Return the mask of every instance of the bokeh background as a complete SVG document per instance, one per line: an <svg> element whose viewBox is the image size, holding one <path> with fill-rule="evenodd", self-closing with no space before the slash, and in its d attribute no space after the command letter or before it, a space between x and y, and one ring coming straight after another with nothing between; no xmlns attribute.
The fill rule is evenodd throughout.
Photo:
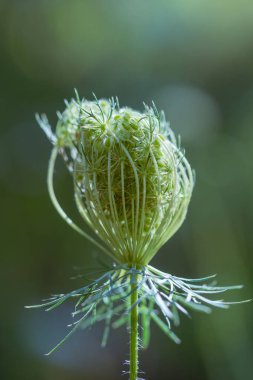
<svg viewBox="0 0 253 380"><path fill-rule="evenodd" d="M90 98L93 90L98 97L118 96L121 104L141 109L143 100L149 104L153 99L158 107L164 109L173 129L181 135L189 159L197 173L197 181L187 219L180 231L163 248L153 262L160 268L177 275L192 277L218 273L220 284L245 284L244 290L226 297L235 300L252 298L253 188L253 6L252 0L41 0L0 0L0 122L1 282L1 337L0 344L1 378L11 380L62 380L119 379L128 355L128 335L124 330L112 331L107 349L100 348L101 326L77 333L57 352L49 358L43 355L66 333L66 325L71 321L69 305L51 313L24 310L24 305L36 303L52 293L66 292L80 285L80 280L70 280L72 276L97 266L97 250L65 225L51 205L46 188L46 174L50 145L35 121L35 112L46 112L52 124L56 123L56 110L64 110L63 99L72 97L75 86L84 97ZM250 380L253 372L253 343L252 304L244 304L225 311L215 311L209 316L194 314L192 320L184 319L177 332L184 342L179 347L166 338L155 326L152 330L151 348L141 354L141 368L145 369L147 379L200 380ZM60 161L56 173L56 185L59 196L70 214L78 219L74 204L70 179Z"/></svg>

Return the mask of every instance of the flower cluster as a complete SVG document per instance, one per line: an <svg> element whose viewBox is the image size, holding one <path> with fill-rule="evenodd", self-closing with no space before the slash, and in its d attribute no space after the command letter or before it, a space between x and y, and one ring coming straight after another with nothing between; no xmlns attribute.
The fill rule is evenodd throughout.
<svg viewBox="0 0 253 380"><path fill-rule="evenodd" d="M76 99L69 102L63 114L58 114L59 120L56 128L55 143L63 155L73 176L75 197L79 212L88 225L107 246L112 256L118 263L142 265L148 264L159 249L176 231L184 220L193 189L193 177L191 168L182 151L178 145L174 134L165 119L163 113L159 113L155 107L150 108L146 106L142 114L129 108L120 108L114 100L99 100L89 101Z"/></svg>

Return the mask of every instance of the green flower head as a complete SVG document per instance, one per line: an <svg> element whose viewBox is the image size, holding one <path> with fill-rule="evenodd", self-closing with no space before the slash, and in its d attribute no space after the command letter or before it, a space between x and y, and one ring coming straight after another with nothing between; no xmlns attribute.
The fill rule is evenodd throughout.
<svg viewBox="0 0 253 380"><path fill-rule="evenodd" d="M75 198L79 212L88 225L106 245L117 262L129 264L144 265L148 263L160 248L178 229L184 220L193 189L193 177L191 168L177 142L174 134L166 121L163 113L158 113L156 107L145 107L142 113L126 107L120 108L114 100L98 100L93 101L81 100L71 100L62 114L58 114L59 119L56 130L56 144L64 154L73 177Z"/></svg>

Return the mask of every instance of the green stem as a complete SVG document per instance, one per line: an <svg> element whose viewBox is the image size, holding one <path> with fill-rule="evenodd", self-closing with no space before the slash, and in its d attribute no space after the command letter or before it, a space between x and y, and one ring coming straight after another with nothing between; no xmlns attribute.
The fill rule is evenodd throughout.
<svg viewBox="0 0 253 380"><path fill-rule="evenodd" d="M131 303L130 308L131 306L130 325L130 380L137 380L138 372L138 290L137 283L138 279L136 275L135 280L135 282L131 284Z"/></svg>

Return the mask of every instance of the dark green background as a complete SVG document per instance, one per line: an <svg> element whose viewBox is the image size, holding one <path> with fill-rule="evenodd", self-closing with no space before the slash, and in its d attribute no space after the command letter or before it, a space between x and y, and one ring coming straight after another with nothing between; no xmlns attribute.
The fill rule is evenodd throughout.
<svg viewBox="0 0 253 380"><path fill-rule="evenodd" d="M187 219L181 229L154 259L153 264L173 274L194 277L218 272L220 284L246 284L242 291L226 295L229 300L252 298L253 186L253 4L252 0L90 0L29 0L0 1L0 129L1 269L1 380L49 380L120 379L124 360L128 359L128 336L124 330L112 332L107 349L100 349L101 327L78 333L50 358L43 356L66 332L66 324L71 321L69 305L51 313L24 310L24 305L35 303L53 293L64 292L79 286L80 282L68 279L76 273L73 267L82 267L81 272L96 264L97 250L65 225L51 205L46 188L46 174L50 145L36 124L34 116L35 112L46 112L54 126L56 121L56 110L64 110L63 99L72 97L75 86L84 97L90 98L93 90L98 97L118 96L121 104L142 109L142 100L149 104L153 99L159 108L163 108L175 132L181 134L188 158L197 173L197 181ZM225 311L215 311L209 316L194 313L192 320L184 319L177 331L184 343L177 347L153 326L151 348L141 354L141 366L150 380L250 380L252 375L253 333L252 304L244 304ZM70 178L59 161L56 174L56 185L59 195L70 215L78 219L74 204Z"/></svg>

